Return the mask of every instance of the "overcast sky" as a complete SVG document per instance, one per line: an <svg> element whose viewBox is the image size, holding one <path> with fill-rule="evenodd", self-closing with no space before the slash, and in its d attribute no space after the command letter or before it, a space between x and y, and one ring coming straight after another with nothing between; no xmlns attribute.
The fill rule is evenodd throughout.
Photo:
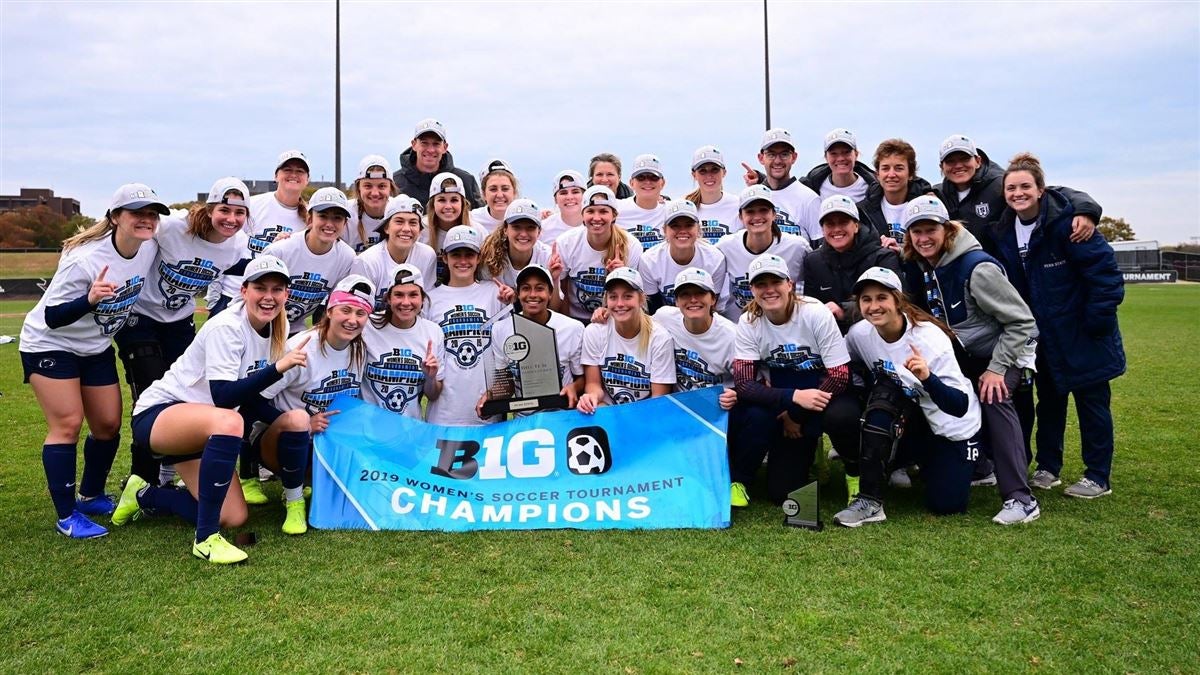
<svg viewBox="0 0 1200 675"><path fill-rule="evenodd" d="M797 170L822 162L821 139L834 126L856 131L867 164L878 141L898 135L915 145L923 177L938 183L937 146L950 133L965 133L1002 165L1017 151L1030 150L1041 157L1050 181L1089 191L1111 215L1129 219L1140 238L1176 242L1200 235L1200 3L796 3L770 0L772 123L790 129L801 147ZM754 160L764 123L761 2L421 2L397 4L345 0L342 5L343 178L351 177L361 156L379 152L396 164L417 120L431 115L445 123L456 164L474 173L493 155L514 164L525 196L549 204L552 173L565 167L586 171L587 158L599 151L613 151L629 162L642 151L661 156L672 196L690 191L689 156L698 145L716 144L732 163L726 189L742 187L736 162ZM270 180L278 152L295 146L309 155L315 180L334 176L334 2L26 2L0 1L0 194L40 186L79 199L86 215L101 216L114 189L123 182L146 181L170 202L192 199L223 174Z"/></svg>

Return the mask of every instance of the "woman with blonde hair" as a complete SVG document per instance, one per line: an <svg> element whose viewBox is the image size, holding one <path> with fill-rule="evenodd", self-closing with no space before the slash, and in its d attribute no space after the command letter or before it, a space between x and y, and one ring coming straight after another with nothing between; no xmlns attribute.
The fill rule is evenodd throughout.
<svg viewBox="0 0 1200 675"><path fill-rule="evenodd" d="M341 237L358 255L380 241L380 230L389 200L399 194L393 179L388 161L382 155L367 155L360 161L357 174L348 196L354 200L356 208L351 209L349 221Z"/></svg>
<svg viewBox="0 0 1200 675"><path fill-rule="evenodd" d="M506 210L520 195L519 183L512 168L503 159L492 159L478 175L485 206L470 210L471 224L481 227L490 235L503 221Z"/></svg>
<svg viewBox="0 0 1200 675"><path fill-rule="evenodd" d="M442 249L444 240L450 229L459 225L471 225L471 220L466 193L461 178L449 171L437 175L430 185L430 194L425 207L426 221L424 242L432 248L437 254L436 278L425 280L431 290L435 284L445 283L448 277L444 254Z"/></svg>
<svg viewBox="0 0 1200 675"><path fill-rule="evenodd" d="M725 160L722 152L716 146L708 145L699 148L692 154L691 173L697 185L696 189L684 197L696 205L701 229L701 237L708 243L714 245L724 236L743 229L739 214L739 194L724 192L724 181L727 174Z"/></svg>
<svg viewBox="0 0 1200 675"><path fill-rule="evenodd" d="M379 289L375 304L376 310L383 310L387 303L387 290L391 286L397 270L401 264L410 264L419 269L425 279L434 279L436 275L437 255L429 245L419 241L423 226L424 210L418 201L406 195L400 195L389 200L378 229L382 241L359 254L351 265L350 273L364 276Z"/></svg>
<svg viewBox="0 0 1200 675"><path fill-rule="evenodd" d="M549 267L556 278L562 280L562 296L552 298L552 309L587 323L604 301L606 275L615 268L626 266L636 269L640 261L642 250L637 240L615 224L617 213L617 201L612 191L606 186L593 186L584 193L583 206L584 227L570 230L555 242Z"/></svg>

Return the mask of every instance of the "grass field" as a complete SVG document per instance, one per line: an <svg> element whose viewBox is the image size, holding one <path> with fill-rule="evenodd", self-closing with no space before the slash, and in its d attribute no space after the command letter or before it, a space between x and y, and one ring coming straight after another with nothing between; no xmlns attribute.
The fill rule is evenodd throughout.
<svg viewBox="0 0 1200 675"><path fill-rule="evenodd" d="M59 252L40 252L38 253L0 253L0 279L23 278L44 278L48 279L55 273L60 254Z"/></svg>
<svg viewBox="0 0 1200 675"><path fill-rule="evenodd" d="M921 512L918 491L891 495L884 525L816 533L783 528L779 511L758 500L725 531L416 533L313 532L296 539L279 533L283 510L277 503L254 509L249 527L260 535L248 565L230 569L208 566L189 556L190 528L166 519L146 519L95 541L73 542L56 535L39 460L44 424L21 375L16 345L0 345L0 450L0 536L4 558L0 597L0 670L8 672L113 671L481 671L575 672L784 671L1197 672L1196 629L1200 606L1195 408L1200 286L1131 286L1121 316L1130 373L1113 383L1117 442L1113 496L1089 502L1043 493L1041 521L1004 529L989 522L1000 503L994 488L975 488L967 517L934 518ZM826 521L845 499L836 462L822 500ZM0 303L0 335L19 332L21 304ZM1080 475L1077 429L1070 427L1064 483ZM109 484L114 492L129 463L123 450Z"/></svg>

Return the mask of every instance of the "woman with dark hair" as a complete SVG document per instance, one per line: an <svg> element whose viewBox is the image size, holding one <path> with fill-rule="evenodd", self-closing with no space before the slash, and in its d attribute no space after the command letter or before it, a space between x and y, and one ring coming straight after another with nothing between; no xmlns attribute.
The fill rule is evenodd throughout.
<svg viewBox="0 0 1200 675"><path fill-rule="evenodd" d="M903 213L908 202L918 196L931 193L933 189L930 183L917 175L917 162L915 148L901 139L889 139L880 143L875 152L873 162L878 182L869 186L865 198L857 204L862 226L871 229L881 237L881 244L885 247L900 253L904 244Z"/></svg>
<svg viewBox="0 0 1200 675"><path fill-rule="evenodd" d="M385 308L374 314L363 335L367 353L361 393L364 400L395 413L418 419L423 417L420 399L437 400L442 390L444 356L441 330L438 325L420 316L429 299L423 287L427 282L418 267L405 263L398 266L393 280L385 290Z"/></svg>
<svg viewBox="0 0 1200 675"><path fill-rule="evenodd" d="M556 293L551 302L553 309L586 323L604 302L604 288L606 276L613 268L626 266L637 269L643 251L637 240L615 224L617 216L617 200L607 186L592 186L583 194L583 227L570 229L555 242L549 267L556 279L561 279L561 297Z"/></svg>
<svg viewBox="0 0 1200 675"><path fill-rule="evenodd" d="M425 279L436 278L437 255L430 246L419 240L423 224L424 210L418 201L405 195L390 199L382 220L378 227L383 240L359 254L351 264L350 273L365 276L377 289L376 308L383 311L387 304L387 292L400 265L407 263L417 268Z"/></svg>

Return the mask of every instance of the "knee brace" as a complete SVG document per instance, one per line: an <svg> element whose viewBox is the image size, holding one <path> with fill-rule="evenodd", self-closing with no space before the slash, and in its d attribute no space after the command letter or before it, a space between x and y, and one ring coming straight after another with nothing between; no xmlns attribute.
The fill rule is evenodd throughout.
<svg viewBox="0 0 1200 675"><path fill-rule="evenodd" d="M165 374L167 367L161 347L157 342L141 342L133 345L127 350L122 350L121 357L126 370L126 378L131 390L132 399L136 401L141 393Z"/></svg>
<svg viewBox="0 0 1200 675"><path fill-rule="evenodd" d="M862 463L877 463L885 466L892 461L904 432L907 414L913 403L900 388L890 381L883 381L871 390L861 420L860 453Z"/></svg>

